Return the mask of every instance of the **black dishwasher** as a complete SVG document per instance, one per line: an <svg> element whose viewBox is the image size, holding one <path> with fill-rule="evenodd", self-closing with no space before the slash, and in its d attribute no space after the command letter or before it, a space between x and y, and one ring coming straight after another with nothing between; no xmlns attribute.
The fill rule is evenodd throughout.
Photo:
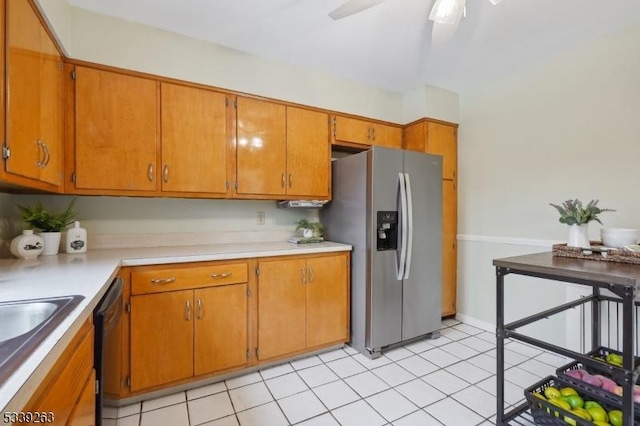
<svg viewBox="0 0 640 426"><path fill-rule="evenodd" d="M96 370L97 389L96 402L96 426L102 426L102 409L107 397L112 396L117 397L120 385L121 357L122 315L123 309L122 286L122 278L116 278L111 284L109 289L94 311L95 340L94 351L94 366Z"/></svg>

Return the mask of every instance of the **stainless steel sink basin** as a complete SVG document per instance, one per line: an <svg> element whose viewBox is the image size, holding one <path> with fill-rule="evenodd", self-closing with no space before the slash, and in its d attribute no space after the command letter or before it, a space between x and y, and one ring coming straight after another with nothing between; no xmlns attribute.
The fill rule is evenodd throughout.
<svg viewBox="0 0 640 426"><path fill-rule="evenodd" d="M4 302L0 302L0 382L6 379L68 315L84 298L83 296L66 296L61 297Z"/></svg>
<svg viewBox="0 0 640 426"><path fill-rule="evenodd" d="M0 342L5 341L24 334L32 330L45 321L55 312L57 305L51 302L30 302L25 303L17 303L0 305L0 324L2 324L0 331Z"/></svg>

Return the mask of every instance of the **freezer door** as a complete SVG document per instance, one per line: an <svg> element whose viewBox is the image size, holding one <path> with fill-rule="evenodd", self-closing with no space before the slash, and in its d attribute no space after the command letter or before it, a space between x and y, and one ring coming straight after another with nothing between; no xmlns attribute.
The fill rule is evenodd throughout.
<svg viewBox="0 0 640 426"><path fill-rule="evenodd" d="M370 259L369 272L368 301L369 305L368 314L367 347L373 349L402 341L402 280L398 278L398 250L376 251L376 244L369 244L370 249L368 254ZM377 211L399 211L401 199L399 175L403 172L403 154L401 150L375 147L369 152L370 168L370 177L367 190L370 202L368 216L375 217ZM371 222L368 238L375 238L377 232L375 220ZM402 247L402 241L398 241L398 247ZM399 223L400 228L405 224Z"/></svg>
<svg viewBox="0 0 640 426"><path fill-rule="evenodd" d="M442 157L410 152L404 152L404 170L407 186L410 190L409 197L411 225L407 254L407 263L402 296L402 341L432 332L440 328L441 316L442 213Z"/></svg>

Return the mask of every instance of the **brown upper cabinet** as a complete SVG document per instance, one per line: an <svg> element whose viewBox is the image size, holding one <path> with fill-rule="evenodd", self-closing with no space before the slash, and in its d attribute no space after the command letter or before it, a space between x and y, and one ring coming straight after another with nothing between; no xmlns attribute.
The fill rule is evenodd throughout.
<svg viewBox="0 0 640 426"><path fill-rule="evenodd" d="M75 154L69 159L71 166L71 174L73 183L67 192L73 193L110 194L123 194L140 191L155 192L158 187L159 111L158 94L159 90L158 83L152 80L114 72L80 66L75 66L75 142L71 151Z"/></svg>
<svg viewBox="0 0 640 426"><path fill-rule="evenodd" d="M63 143L64 131L64 94L63 59L54 42L39 18L30 1L6 1L6 11L6 24L6 138L2 157L5 161L4 169L0 174L1 179L10 183L49 191L60 192L62 188Z"/></svg>
<svg viewBox="0 0 640 426"><path fill-rule="evenodd" d="M407 125L404 129L403 136L405 149L443 156L443 179L448 179L452 180L456 178L457 160L457 125L450 124L431 121L424 119Z"/></svg>
<svg viewBox="0 0 640 426"><path fill-rule="evenodd" d="M237 97L236 124L237 131L236 144L236 191L239 197L261 195L274 196L283 196L286 192L286 106L253 98Z"/></svg>
<svg viewBox="0 0 640 426"><path fill-rule="evenodd" d="M331 195L330 187L331 149L329 137L329 122L328 113L292 107L287 107L287 195L294 197L311 197L319 199L329 199Z"/></svg>
<svg viewBox="0 0 640 426"><path fill-rule="evenodd" d="M162 162L161 178L162 191L201 193L208 193L219 196L224 196L230 193L229 151L227 145L231 139L228 114L233 110L229 108L231 96L215 91L162 82L161 84Z"/></svg>
<svg viewBox="0 0 640 426"><path fill-rule="evenodd" d="M335 145L346 145L353 144L369 146L373 145L400 148L402 147L402 128L398 126L387 125L367 120L353 118L337 115L332 116L332 143Z"/></svg>

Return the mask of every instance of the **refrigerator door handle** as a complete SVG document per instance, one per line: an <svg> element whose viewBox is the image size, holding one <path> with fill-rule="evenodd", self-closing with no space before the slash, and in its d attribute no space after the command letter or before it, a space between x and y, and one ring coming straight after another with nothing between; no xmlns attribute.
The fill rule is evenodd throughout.
<svg viewBox="0 0 640 426"><path fill-rule="evenodd" d="M400 204L399 208L400 212L401 237L400 246L400 260L396 255L396 263L397 279L402 281L405 271L407 244L407 196L404 173L398 173L400 197Z"/></svg>
<svg viewBox="0 0 640 426"><path fill-rule="evenodd" d="M404 278L408 280L411 264L412 258L413 236L413 211L412 192L409 173L405 173L405 183L407 203L407 227L408 239L406 253L406 261L404 274Z"/></svg>

